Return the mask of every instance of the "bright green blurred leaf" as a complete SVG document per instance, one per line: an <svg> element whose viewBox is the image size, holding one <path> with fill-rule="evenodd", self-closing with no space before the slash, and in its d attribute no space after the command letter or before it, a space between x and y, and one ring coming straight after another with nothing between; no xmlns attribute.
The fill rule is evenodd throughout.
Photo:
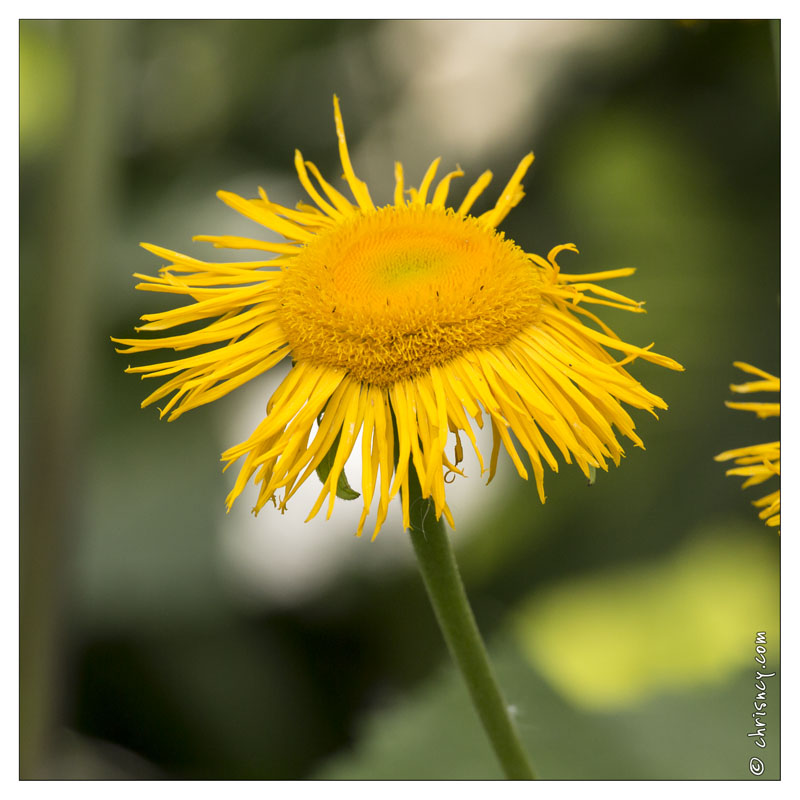
<svg viewBox="0 0 800 800"><path fill-rule="evenodd" d="M671 558L569 580L531 596L516 619L515 630L523 649L533 665L567 698L575 704L593 709L630 707L652 694L718 683L752 662L751 644L755 631L767 631L777 642L779 590L774 534L765 528L754 537L744 529L733 530L722 526L701 531Z"/></svg>

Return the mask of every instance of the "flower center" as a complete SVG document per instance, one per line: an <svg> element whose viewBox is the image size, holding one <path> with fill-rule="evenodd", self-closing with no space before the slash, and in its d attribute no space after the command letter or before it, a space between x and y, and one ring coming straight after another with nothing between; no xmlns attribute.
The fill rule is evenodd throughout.
<svg viewBox="0 0 800 800"><path fill-rule="evenodd" d="M451 211L429 208L401 208L388 206L373 214L352 216L306 245L283 275L280 321L296 359L345 370L358 381L383 386L427 372L431 366L443 364L465 351L505 343L535 319L540 301L538 270L521 249L472 217L461 218Z"/></svg>

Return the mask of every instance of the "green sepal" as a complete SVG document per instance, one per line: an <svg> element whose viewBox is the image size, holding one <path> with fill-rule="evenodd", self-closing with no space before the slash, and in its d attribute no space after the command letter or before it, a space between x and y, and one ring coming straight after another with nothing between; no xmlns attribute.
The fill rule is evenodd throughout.
<svg viewBox="0 0 800 800"><path fill-rule="evenodd" d="M340 440L341 433L338 433L335 438L330 448L316 468L316 472L323 485L327 480L334 463ZM343 468L338 477L336 492L336 496L343 500L354 500L360 497L360 493L351 488L347 480L344 469Z"/></svg>
<svg viewBox="0 0 800 800"><path fill-rule="evenodd" d="M596 467L592 466L593 465L588 465L589 474L588 485L591 486L595 484L596 478Z"/></svg>

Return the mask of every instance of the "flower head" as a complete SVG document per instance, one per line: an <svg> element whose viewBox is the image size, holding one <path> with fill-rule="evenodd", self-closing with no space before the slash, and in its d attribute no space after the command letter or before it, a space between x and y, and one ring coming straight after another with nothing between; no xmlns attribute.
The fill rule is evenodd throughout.
<svg viewBox="0 0 800 800"><path fill-rule="evenodd" d="M209 263L149 244L142 246L168 262L157 277L140 276L139 289L187 296L192 302L175 310L145 315L139 331L154 332L194 322L192 331L159 338L114 339L129 352L214 346L198 354L146 366L128 367L129 372L168 379L143 402L144 406L171 395L160 414L173 420L189 409L216 400L291 356L293 367L268 402L266 416L247 440L222 454L227 466L245 459L227 502L229 508L253 475L260 486L255 513L271 500L283 509L298 487L324 464L322 489L308 519L316 515L327 498L330 516L345 465L361 437L363 511L357 532L360 536L374 497L377 493L376 535L387 515L389 502L400 492L405 526L409 524L408 493L409 469L415 470L424 496L453 524L444 493L447 476L461 473L462 434L472 442L482 472L494 477L501 444L524 479L529 475L517 448L525 450L543 503L543 463L558 471L554 450L585 472L619 463L623 450L614 429L638 446L643 446L622 403L652 412L667 405L633 379L624 367L638 357L672 369L683 369L672 359L624 342L586 307L591 303L642 313L642 305L593 282L633 274L633 268L579 275L563 274L556 260L562 250L578 251L572 243L553 248L545 258L524 251L496 228L523 196L522 180L534 157L524 157L492 208L476 217L469 212L493 176L487 171L478 178L457 208L446 205L452 179L464 175L459 168L434 183L440 159L431 164L418 188L405 189L402 164L395 164L394 204L377 207L351 164L337 97L333 101L342 168L352 201L326 181L316 166L295 152L297 176L312 201L290 209L273 202L262 188L254 200L219 191L221 200L253 221L285 237L283 242L218 235L194 237L219 247L257 249L274 255L265 261ZM477 446L473 424L482 427L487 416L493 433L493 450L487 463ZM450 433L455 441L452 457L445 452Z"/></svg>
<svg viewBox="0 0 800 800"><path fill-rule="evenodd" d="M724 452L715 457L715 461L727 461L732 459L736 466L726 471L726 475L737 475L747 477L741 488L762 484L774 476L780 476L780 440L763 444L748 446ZM734 362L734 366L749 374L758 376L760 380L730 386L730 391L746 394L756 392L780 392L780 379L764 371L743 362ZM769 527L778 527L780 523L780 489L752 502L760 510L759 515ZM735 409L752 411L761 419L780 416L780 402L731 402L727 401L726 406Z"/></svg>

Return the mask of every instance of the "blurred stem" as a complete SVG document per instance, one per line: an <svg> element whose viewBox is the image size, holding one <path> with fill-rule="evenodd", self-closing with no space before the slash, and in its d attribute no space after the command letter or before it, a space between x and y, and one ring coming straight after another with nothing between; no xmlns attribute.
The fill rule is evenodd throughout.
<svg viewBox="0 0 800 800"><path fill-rule="evenodd" d="M114 87L113 68L119 43L117 22L74 20L58 23L75 83L69 113L50 174L39 196L38 231L43 243L44 258L38 260L22 252L22 269L33 271L40 289L22 333L32 350L20 373L25 400L19 409L26 445L20 452L20 778L53 778L49 771L65 716L64 687L69 681L68 659L64 657L70 631L68 613L70 556L79 524L84 443L86 432L91 337L93 273L99 272L110 211L109 179L112 174Z"/></svg>
<svg viewBox="0 0 800 800"><path fill-rule="evenodd" d="M477 712L487 735L508 779L517 780L534 780L535 776L509 714L507 706L498 685L464 588L451 544L442 519L437 520L431 499L422 499L416 470L409 464L411 538L425 586L438 622L452 656L462 674Z"/></svg>

